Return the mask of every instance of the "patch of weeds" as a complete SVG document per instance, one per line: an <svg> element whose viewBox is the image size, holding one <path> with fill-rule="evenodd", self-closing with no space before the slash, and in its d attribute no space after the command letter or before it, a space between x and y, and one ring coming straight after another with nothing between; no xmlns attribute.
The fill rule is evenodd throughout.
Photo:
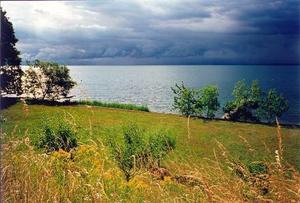
<svg viewBox="0 0 300 203"><path fill-rule="evenodd" d="M147 134L145 130L134 124L133 125L129 125L123 128L122 136L120 141L116 141L116 137L110 136L108 139L108 144L110 148L112 155L117 162L120 168L123 172L125 176L127 181L129 181L131 177L134 170L143 168L150 169L160 164L160 162L169 152L175 148L176 141L172 136L162 131Z"/></svg>
<svg viewBox="0 0 300 203"><path fill-rule="evenodd" d="M35 146L40 149L44 149L48 152L55 151L59 151L57 150L61 149L68 152L73 148L77 147L78 145L75 132L72 128L67 122L63 121L59 121L47 120L46 122L42 124L40 132L39 132L37 137L34 142Z"/></svg>
<svg viewBox="0 0 300 203"><path fill-rule="evenodd" d="M242 179L247 184L246 186L250 188L244 190L244 196L247 198L253 197L253 192L257 195L266 195L268 194L270 189L269 170L268 165L262 162L257 161L249 164L245 168L243 165L237 164L236 163L235 169L236 175Z"/></svg>

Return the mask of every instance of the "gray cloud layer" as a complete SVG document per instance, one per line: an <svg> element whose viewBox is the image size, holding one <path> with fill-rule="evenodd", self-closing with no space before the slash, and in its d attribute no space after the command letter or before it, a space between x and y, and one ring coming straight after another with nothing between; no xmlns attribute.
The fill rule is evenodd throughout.
<svg viewBox="0 0 300 203"><path fill-rule="evenodd" d="M299 63L299 2L292 0L279 1L271 0L248 0L224 1L218 0L206 1L202 0L168 1L159 0L155 1L124 1L120 0L110 1L51 2L4 2L3 6L14 25L19 42L18 47L22 52L23 61L35 59L53 60L68 64L225 64L264 64Z"/></svg>

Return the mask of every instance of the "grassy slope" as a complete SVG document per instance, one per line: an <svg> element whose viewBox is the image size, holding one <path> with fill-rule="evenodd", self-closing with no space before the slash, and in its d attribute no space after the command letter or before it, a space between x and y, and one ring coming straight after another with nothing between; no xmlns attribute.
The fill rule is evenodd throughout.
<svg viewBox="0 0 300 203"><path fill-rule="evenodd" d="M224 146L226 150L234 159L239 161L243 164L247 164L253 161L265 160L268 161L275 159L275 152L277 143L276 128L270 126L228 122L222 121L206 121L198 119L192 119L190 124L191 128L191 139L187 139L186 126L186 118L180 116L164 114L143 112L96 107L78 106L52 107L36 105L29 106L29 116L25 117L22 104L19 103L3 111L6 121L3 126L3 131L7 134L4 139L4 143L13 140L23 139L31 133L45 117L57 117L69 119L77 126L79 142L83 144L88 144L93 140L101 140L106 133L108 128L113 127L120 130L117 126L125 125L131 122L135 122L148 129L155 129L159 128L168 129L176 137L177 145L175 150L162 164L173 173L186 173L195 169L198 171L209 171L213 162L218 161L222 164L227 160L221 158L225 151L220 145ZM300 142L300 129L291 129L283 128L284 159L300 171L300 158L299 154ZM169 198L179 197L183 193L192 194L193 191L172 186L166 190ZM220 181L221 177L214 177L210 176L209 181ZM153 200L155 193L150 197L143 196L142 200L146 199ZM119 200L123 198L128 199L128 197L118 196ZM162 199L168 201L167 197L162 195ZM194 195L190 200L196 201Z"/></svg>

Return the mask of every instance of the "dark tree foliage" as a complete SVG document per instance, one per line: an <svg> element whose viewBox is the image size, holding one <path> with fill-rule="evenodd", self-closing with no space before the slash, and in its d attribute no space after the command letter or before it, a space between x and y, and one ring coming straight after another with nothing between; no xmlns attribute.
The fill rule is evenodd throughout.
<svg viewBox="0 0 300 203"><path fill-rule="evenodd" d="M264 97L262 99L260 107L258 109L258 114L260 118L268 121L269 122L273 122L275 121L275 117L279 117L285 112L289 110L288 102L285 98L274 89L271 89L267 92L269 93L264 93Z"/></svg>
<svg viewBox="0 0 300 203"><path fill-rule="evenodd" d="M7 17L5 11L2 11L2 7L1 10L1 67L0 71L1 89L1 93L14 94L18 95L22 93L21 82L22 84L21 78L23 73L20 66L21 58L19 57L20 53L16 48L16 44L18 40L15 36L14 30L12 24Z"/></svg>
<svg viewBox="0 0 300 203"><path fill-rule="evenodd" d="M223 109L224 113L227 114L227 119L233 120L252 121L259 121L259 119L256 114L256 111L261 101L262 92L258 84L258 81L253 81L251 86L248 86L245 81L246 80L242 80L237 82L235 86L232 94L234 98L233 100L226 103Z"/></svg>
<svg viewBox="0 0 300 203"><path fill-rule="evenodd" d="M275 119L275 117L279 117L288 110L288 104L287 100L274 89L270 89L267 93L262 90L259 86L258 81L253 81L251 86L248 86L245 81L246 80L242 80L237 82L232 93L234 98L225 105L223 109L225 114L223 118L231 120L254 121L264 121L273 122Z"/></svg>

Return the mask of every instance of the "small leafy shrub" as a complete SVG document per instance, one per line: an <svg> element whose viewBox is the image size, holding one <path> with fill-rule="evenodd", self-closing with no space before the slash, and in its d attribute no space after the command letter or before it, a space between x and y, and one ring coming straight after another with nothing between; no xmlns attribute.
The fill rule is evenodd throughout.
<svg viewBox="0 0 300 203"><path fill-rule="evenodd" d="M36 147L46 149L46 151L57 151L61 149L68 152L73 148L77 147L78 145L75 134L74 130L70 127L70 125L65 122L60 122L58 125L54 124L50 121L43 125L42 130L36 143Z"/></svg>
<svg viewBox="0 0 300 203"><path fill-rule="evenodd" d="M167 155L167 153L175 148L175 139L162 131L155 133L151 133L147 136L145 130L141 128L136 125L130 125L123 128L122 134L121 141L116 141L116 137L109 137L109 146L111 150L112 155L117 162L120 168L123 172L125 176L127 181L132 177L132 170L144 168L149 169L153 168L155 165L159 165L161 160Z"/></svg>
<svg viewBox="0 0 300 203"><path fill-rule="evenodd" d="M160 131L150 135L149 140L149 147L151 155L157 163L155 164L159 165L160 164L159 161L165 156L166 156L169 151L175 148L176 144L176 142L174 138L169 134L164 133L166 132Z"/></svg>
<svg viewBox="0 0 300 203"><path fill-rule="evenodd" d="M260 174L267 174L268 172L268 167L265 163L261 162L253 162L249 164L248 167L250 173L253 174L257 175Z"/></svg>

